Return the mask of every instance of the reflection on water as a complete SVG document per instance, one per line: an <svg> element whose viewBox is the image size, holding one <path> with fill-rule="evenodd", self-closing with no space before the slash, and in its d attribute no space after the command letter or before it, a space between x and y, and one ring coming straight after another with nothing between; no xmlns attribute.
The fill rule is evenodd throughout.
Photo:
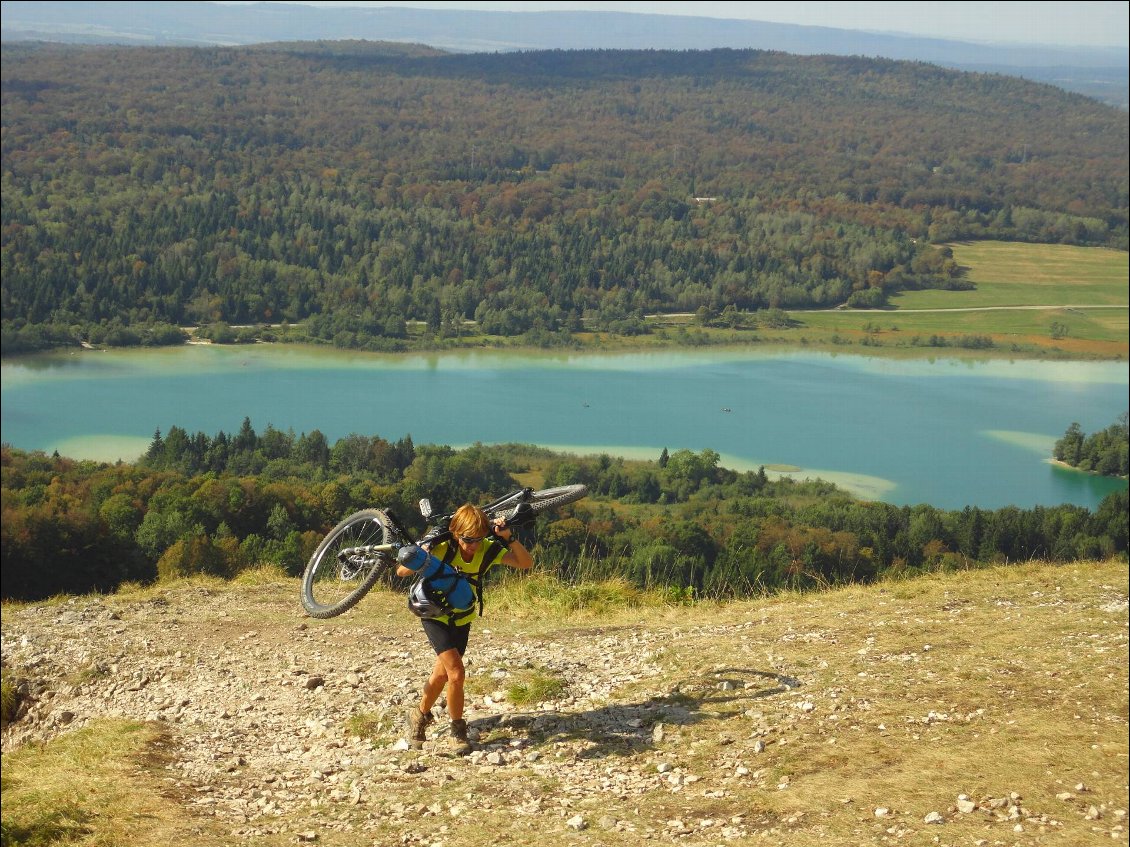
<svg viewBox="0 0 1130 847"><path fill-rule="evenodd" d="M1021 447L1041 456L1048 457L1052 456L1057 437L1045 435L1039 433L1015 432L996 430L988 430L984 434L999 441Z"/></svg>
<svg viewBox="0 0 1130 847"><path fill-rule="evenodd" d="M332 442L353 432L396 440L409 434L417 444L531 443L582 454L602 453L655 460L663 449L715 450L725 467L827 479L861 496L902 504L928 502L943 508L1074 503L1091 507L1126 483L1062 471L1047 464L1053 443L1073 421L1089 433L1110 426L1126 408L1127 370L1124 364L890 359L796 351L691 351L622 355L472 352L396 356L278 345L196 346L144 351L61 353L2 361L3 439L14 446L102 460L128 459L143 452L155 432L177 425L191 432L235 432L246 416L260 433L269 425L298 434L318 429Z"/></svg>
<svg viewBox="0 0 1130 847"><path fill-rule="evenodd" d="M1086 505L1092 508L1101 502L1106 496L1127 487L1127 480L1100 476L1075 469L1054 464L1047 460L1048 471L1054 481L1055 488L1062 493L1062 502Z"/></svg>
<svg viewBox="0 0 1130 847"><path fill-rule="evenodd" d="M123 462L130 463L136 462L146 451L153 439L130 436L100 435L92 435L65 439L50 446L49 452L57 452L62 455L77 459L111 463Z"/></svg>

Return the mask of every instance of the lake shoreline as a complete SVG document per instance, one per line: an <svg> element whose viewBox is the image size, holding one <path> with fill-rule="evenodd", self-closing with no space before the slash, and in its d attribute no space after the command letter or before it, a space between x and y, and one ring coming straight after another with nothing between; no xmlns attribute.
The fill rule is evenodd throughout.
<svg viewBox="0 0 1130 847"><path fill-rule="evenodd" d="M1064 470L1073 472L1100 479L1115 479L1119 480L1130 481L1130 476L1124 475L1108 475L1086 470L1069 464L1061 460L1050 458L1046 461L1051 465Z"/></svg>
<svg viewBox="0 0 1130 847"><path fill-rule="evenodd" d="M245 343L220 343L193 337L178 345L105 347L84 343L80 346L59 346L42 350L13 353L0 352L0 360L13 360L69 352L76 353L174 350L189 347L213 347L236 350L268 347L318 350L346 355L371 355L392 357L468 353L493 353L525 356L585 354L626 355L650 353L702 353L714 350L729 352L799 353L803 352L824 353L875 358L936 360L940 359L1051 362L1108 363L1130 362L1122 352L1107 355L1074 353L1059 347L1012 350L996 347L971 349L953 346L936 347L931 346L842 343L819 341L796 341L778 338L716 341L699 344L682 344L656 338L641 342L619 338L583 341L575 345L544 346L516 344L463 343L456 341L447 344L413 346L400 350L374 350L362 348L347 348L307 341L261 340Z"/></svg>

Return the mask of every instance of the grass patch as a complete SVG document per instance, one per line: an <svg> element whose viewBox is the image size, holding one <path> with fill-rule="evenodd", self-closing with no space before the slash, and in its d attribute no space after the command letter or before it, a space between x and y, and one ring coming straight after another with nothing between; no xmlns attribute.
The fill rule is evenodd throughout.
<svg viewBox="0 0 1130 847"><path fill-rule="evenodd" d="M566 690L566 683L556 673L544 668L531 668L518 671L506 690L508 701L517 706L527 706L555 699Z"/></svg>
<svg viewBox="0 0 1130 847"><path fill-rule="evenodd" d="M242 585L268 585L287 582L293 579L280 565L265 563L258 566L242 570L233 578L232 582Z"/></svg>
<svg viewBox="0 0 1130 847"><path fill-rule="evenodd" d="M107 719L96 722L45 744L32 744L4 753L2 761L3 807L2 845L34 847L64 844L98 845L191 843L175 820L184 814L161 794L152 768L163 761L164 729L151 724Z"/></svg>
<svg viewBox="0 0 1130 847"><path fill-rule="evenodd" d="M81 685L90 683L110 676L110 670L107 665L99 662L94 662L77 668L68 675L67 680L71 685Z"/></svg>
<svg viewBox="0 0 1130 847"><path fill-rule="evenodd" d="M390 743L400 737L402 728L399 722L393 719L383 711L379 713L367 712L361 712L351 715L346 722L346 728L349 734L359 738L371 741L376 745L382 745Z"/></svg>
<svg viewBox="0 0 1130 847"><path fill-rule="evenodd" d="M113 595L115 599L127 602L138 602L151 601L158 598L167 599L173 593L187 589L195 589L210 592L222 591L234 581L218 577L198 574L197 575L181 576L167 580L144 583L132 582L123 584Z"/></svg>
<svg viewBox="0 0 1130 847"><path fill-rule="evenodd" d="M10 675L4 675L0 672L0 729L6 727L16 716L20 703L16 684L12 682Z"/></svg>
<svg viewBox="0 0 1130 847"><path fill-rule="evenodd" d="M648 590L638 588L624 579L579 579L575 582L567 582L550 573L539 572L527 575L504 573L488 587L486 596L489 609L501 616L521 619L536 618L556 620L572 617L606 617L647 608L654 609L672 605L690 605L694 602L693 593L685 589L661 587Z"/></svg>

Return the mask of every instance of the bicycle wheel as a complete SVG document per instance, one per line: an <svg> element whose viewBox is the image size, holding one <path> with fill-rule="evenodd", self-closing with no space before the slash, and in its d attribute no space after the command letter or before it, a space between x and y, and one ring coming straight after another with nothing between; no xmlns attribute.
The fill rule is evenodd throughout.
<svg viewBox="0 0 1130 847"><path fill-rule="evenodd" d="M309 615L316 618L327 618L339 615L351 608L369 591L381 575L393 566L393 558L387 553L364 549L373 545L389 544L393 537L389 520L383 511L374 509L358 511L344 519L327 534L310 559L304 573L302 589L302 605Z"/></svg>
<svg viewBox="0 0 1130 847"><path fill-rule="evenodd" d="M580 499L587 494L587 487L583 483L532 491L527 502L535 515L542 512Z"/></svg>

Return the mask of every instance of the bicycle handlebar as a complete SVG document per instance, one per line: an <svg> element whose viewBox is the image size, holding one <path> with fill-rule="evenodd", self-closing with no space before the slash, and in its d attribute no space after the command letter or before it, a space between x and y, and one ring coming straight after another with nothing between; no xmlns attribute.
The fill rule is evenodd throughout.
<svg viewBox="0 0 1130 847"><path fill-rule="evenodd" d="M516 501L518 505L514 507L514 514L505 520L510 527L518 527L530 522L534 516L528 505L522 500L534 490L528 487L513 492L485 506L483 510L492 521ZM433 544L451 539L453 534L447 527L454 514L436 514L432 512L432 504L428 498L422 498L419 502L420 511L425 520L432 524L432 528L414 543L419 544ZM389 509L385 513L401 538L407 540L412 536Z"/></svg>

